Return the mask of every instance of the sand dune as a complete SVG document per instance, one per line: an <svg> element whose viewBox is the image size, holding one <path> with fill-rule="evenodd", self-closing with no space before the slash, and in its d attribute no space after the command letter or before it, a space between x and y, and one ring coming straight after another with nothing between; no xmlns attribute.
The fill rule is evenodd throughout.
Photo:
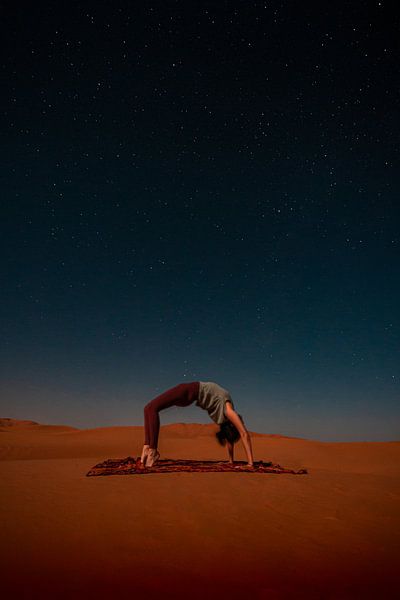
<svg viewBox="0 0 400 600"><path fill-rule="evenodd" d="M34 421L26 420L19 420L8 418L0 418L0 432L10 432L14 433L18 431L22 431L26 432L28 430L36 432L42 431L52 433L68 431L79 431L75 428L70 426L58 425L48 425L40 424Z"/></svg>
<svg viewBox="0 0 400 600"><path fill-rule="evenodd" d="M4 598L192 598L244 598L268 599L305 598L334 599L395 598L400 544L400 442L330 443L274 435L252 434L255 459L269 460L295 469L308 468L308 476L225 473L183 473L86 479L87 469L105 458L140 455L144 428L129 426L80 430L66 426L42 425L34 422L0 419L0 447L2 535L0 545ZM164 458L225 459L225 450L215 442L216 425L180 424L161 426L159 450ZM244 460L245 454L239 445L234 458Z"/></svg>

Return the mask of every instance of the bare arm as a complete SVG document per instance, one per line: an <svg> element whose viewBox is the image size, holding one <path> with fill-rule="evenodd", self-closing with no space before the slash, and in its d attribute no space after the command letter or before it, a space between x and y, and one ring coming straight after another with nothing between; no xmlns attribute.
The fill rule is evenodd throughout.
<svg viewBox="0 0 400 600"><path fill-rule="evenodd" d="M254 461L253 458L251 439L250 435L242 421L236 412L233 408L231 403L227 401L226 406L226 415L229 420L233 423L238 430L240 434L243 445L246 453L249 466L253 466Z"/></svg>
<svg viewBox="0 0 400 600"><path fill-rule="evenodd" d="M233 463L234 461L234 445L230 442L227 439L227 444L229 456L229 463Z"/></svg>

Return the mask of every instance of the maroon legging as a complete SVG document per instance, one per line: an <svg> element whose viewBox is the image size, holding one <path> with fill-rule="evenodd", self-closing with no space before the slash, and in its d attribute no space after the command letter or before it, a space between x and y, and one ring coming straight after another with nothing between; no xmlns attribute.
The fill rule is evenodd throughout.
<svg viewBox="0 0 400 600"><path fill-rule="evenodd" d="M174 387L169 389L149 402L144 408L145 439L144 443L152 448L157 448L160 425L159 411L174 405L183 407L188 406L198 399L199 387L199 381L188 383L181 383Z"/></svg>

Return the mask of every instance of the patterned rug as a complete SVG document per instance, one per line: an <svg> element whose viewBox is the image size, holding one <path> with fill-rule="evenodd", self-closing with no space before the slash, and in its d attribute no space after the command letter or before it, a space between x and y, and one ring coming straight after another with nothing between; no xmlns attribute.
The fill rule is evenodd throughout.
<svg viewBox="0 0 400 600"><path fill-rule="evenodd" d="M97 464L88 471L87 476L130 475L157 473L186 472L233 472L286 474L308 474L306 469L295 470L282 467L278 464L273 464L272 462L254 461L254 467L248 467L246 461L236 461L233 465L225 461L202 460L161 459L152 467L144 467L140 461L140 457L135 458L130 456L124 459L109 459Z"/></svg>

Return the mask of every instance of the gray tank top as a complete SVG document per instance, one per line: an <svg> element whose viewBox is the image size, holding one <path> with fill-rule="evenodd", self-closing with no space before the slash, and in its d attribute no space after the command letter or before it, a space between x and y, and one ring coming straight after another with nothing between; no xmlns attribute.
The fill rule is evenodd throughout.
<svg viewBox="0 0 400 600"><path fill-rule="evenodd" d="M228 391L217 384L213 382L203 382L199 381L199 396L196 405L207 411L211 419L220 425L227 420L224 410L226 401L231 402L233 406L232 399Z"/></svg>

